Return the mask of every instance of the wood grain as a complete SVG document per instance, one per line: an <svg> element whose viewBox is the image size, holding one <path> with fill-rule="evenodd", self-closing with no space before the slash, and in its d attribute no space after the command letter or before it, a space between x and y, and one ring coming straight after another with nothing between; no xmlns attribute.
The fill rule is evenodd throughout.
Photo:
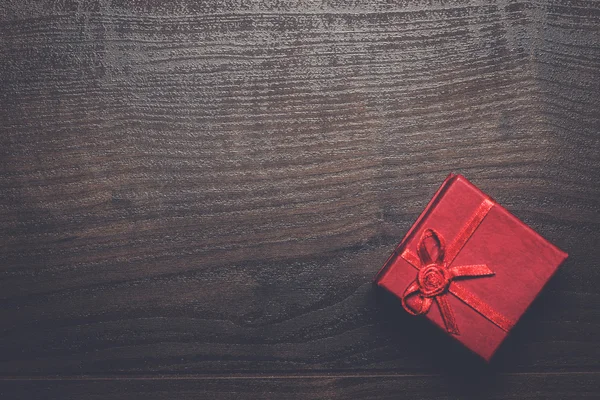
<svg viewBox="0 0 600 400"><path fill-rule="evenodd" d="M142 377L134 379L106 379L100 378L23 381L13 380L0 385L0 394L16 399L28 400L32 398L57 399L145 399L152 400L177 398L182 399L208 398L213 399L237 399L241 397L249 399L355 399L394 399L405 397L413 399L475 399L484 397L488 399L528 399L535 398L568 400L573 399L597 399L599 373L546 374L514 374L479 377L478 383L466 382L464 377L426 375L408 376L380 375L343 377L327 376L238 377L212 377L208 378L188 377L161 379Z"/></svg>
<svg viewBox="0 0 600 400"><path fill-rule="evenodd" d="M600 3L596 1L490 1L398 2L376 1L272 2L119 1L41 2L7 0L0 8L0 375L13 378L200 374L206 376L265 374L259 389L281 395L295 386L295 380L271 382L268 377L301 374L431 374L474 373L483 367L476 359L423 322L404 316L395 300L376 291L369 282L449 171L462 173L571 256L499 351L489 373L540 374L537 384L525 376L508 379L506 392L490 390L490 396L519 398L519 388L529 384L543 392L552 372L566 373L564 381L581 398L598 388L576 387L580 373L599 372L600 348L600 101ZM333 398L369 396L377 378L307 378L299 397L310 398L323 389ZM118 392L124 383L64 382L52 393L102 390ZM408 378L381 378L389 396L410 383ZM190 396L201 390L191 381ZM158 381L157 390L171 387Z"/></svg>

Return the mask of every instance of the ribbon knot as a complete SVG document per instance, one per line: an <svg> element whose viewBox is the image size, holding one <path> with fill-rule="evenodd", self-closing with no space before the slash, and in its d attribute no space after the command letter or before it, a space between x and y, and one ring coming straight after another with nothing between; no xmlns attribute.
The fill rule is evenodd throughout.
<svg viewBox="0 0 600 400"><path fill-rule="evenodd" d="M401 298L403 307L412 315L418 315L427 313L435 300L439 309L447 331L455 335L459 335L459 331L453 311L447 299L450 293L458 298L505 331L508 332L514 323L496 311L476 296L454 281L461 278L492 276L494 272L484 264L452 266L452 262L477 228L494 204L491 200L485 199L481 204L476 212L460 231L456 238L450 245L446 246L444 237L438 232L430 228L424 230L417 245L417 255L407 249L400 255L418 270L416 278L405 290Z"/></svg>

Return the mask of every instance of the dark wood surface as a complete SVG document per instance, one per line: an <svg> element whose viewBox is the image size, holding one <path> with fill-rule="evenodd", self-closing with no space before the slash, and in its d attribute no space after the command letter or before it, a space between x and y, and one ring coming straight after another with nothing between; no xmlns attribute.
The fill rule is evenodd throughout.
<svg viewBox="0 0 600 400"><path fill-rule="evenodd" d="M600 3L596 1L289 1L40 1L4 0L0 8L0 397L9 399L338 398L528 398L579 399L600 397ZM408 317L393 297L374 289L370 281L446 175L452 171L461 173L570 255L488 366L423 320Z"/></svg>

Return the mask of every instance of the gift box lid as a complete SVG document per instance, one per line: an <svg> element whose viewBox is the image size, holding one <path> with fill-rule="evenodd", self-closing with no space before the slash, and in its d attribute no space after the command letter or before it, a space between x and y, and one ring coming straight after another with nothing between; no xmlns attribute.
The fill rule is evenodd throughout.
<svg viewBox="0 0 600 400"><path fill-rule="evenodd" d="M407 310L419 310L423 301L430 301L418 290L417 277L420 269L413 264L426 265L418 260L409 263L410 255L414 258L425 250L423 257L427 258L428 251L436 258L439 242L426 241L428 233L435 232L449 248L463 238L464 244L455 251L456 255L445 268L455 270L463 266L481 266L489 271L486 275L466 276L457 276L449 282L446 293L431 297L434 301L424 314L428 319L483 358L489 361L512 327L516 323L568 255L553 245L460 175L450 174L438 190L407 234L394 251L376 277L376 283L406 301ZM448 313L452 318L457 330L448 327ZM470 233L464 234L468 224L472 224ZM405 295L412 283L412 296ZM442 307L451 310L439 312Z"/></svg>

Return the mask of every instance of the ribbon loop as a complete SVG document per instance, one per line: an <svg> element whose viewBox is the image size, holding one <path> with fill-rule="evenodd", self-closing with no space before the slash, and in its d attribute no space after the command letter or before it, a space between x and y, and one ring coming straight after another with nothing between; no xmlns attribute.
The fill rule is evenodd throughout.
<svg viewBox="0 0 600 400"><path fill-rule="evenodd" d="M412 315L419 315L424 314L428 312L433 302L432 298L425 297L420 294L418 284L414 281L405 291L402 297L402 304L405 310ZM409 305L407 299L412 298L413 300L411 301L412 305ZM415 310L415 306L417 307Z"/></svg>
<svg viewBox="0 0 600 400"><path fill-rule="evenodd" d="M419 304L419 309L415 311L412 307L408 306L407 299L412 295L418 293L419 289L418 283L414 281L405 289L405 291L401 298L403 306L406 310L408 312L413 315L418 315L422 313L421 311L423 307L422 308Z"/></svg>
<svg viewBox="0 0 600 400"><path fill-rule="evenodd" d="M443 261L445 254L445 239L438 232L432 229L426 229L422 234L417 247L418 253L422 263L426 265L434 263L439 264ZM433 245L433 248L429 248L427 244ZM433 250L433 253L430 251Z"/></svg>

